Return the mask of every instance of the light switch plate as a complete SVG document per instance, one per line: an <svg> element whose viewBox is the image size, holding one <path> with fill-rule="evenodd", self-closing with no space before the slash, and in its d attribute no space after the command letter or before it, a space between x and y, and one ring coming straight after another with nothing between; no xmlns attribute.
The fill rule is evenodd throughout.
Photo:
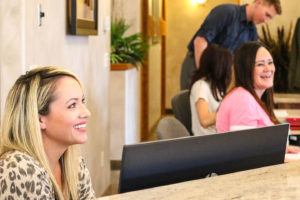
<svg viewBox="0 0 300 200"><path fill-rule="evenodd" d="M37 24L40 28L42 25L42 20L45 16L45 12L42 11L42 7L41 3L38 3L37 8Z"/></svg>
<svg viewBox="0 0 300 200"><path fill-rule="evenodd" d="M109 30L110 32L111 21L109 16L106 16L104 19L104 33L108 32Z"/></svg>

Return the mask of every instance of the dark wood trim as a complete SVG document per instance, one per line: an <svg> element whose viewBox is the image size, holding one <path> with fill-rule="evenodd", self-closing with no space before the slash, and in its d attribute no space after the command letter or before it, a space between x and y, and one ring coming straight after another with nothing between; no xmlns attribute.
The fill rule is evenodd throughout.
<svg viewBox="0 0 300 200"><path fill-rule="evenodd" d="M275 108L278 109L300 109L300 103L275 103Z"/></svg>
<svg viewBox="0 0 300 200"><path fill-rule="evenodd" d="M147 140L149 136L148 131L148 99L149 93L148 88L148 77L149 73L148 58L149 60L148 55L146 55L144 60L143 65L141 68L141 116L141 126L140 130L141 132L140 137L141 135L141 141L145 141ZM149 11L148 4L148 0L142 0L141 10L142 14L141 12L142 20L141 18L142 33L145 37L148 36L148 15Z"/></svg>
<svg viewBox="0 0 300 200"><path fill-rule="evenodd" d="M112 185L110 184L104 191L101 196L102 197L106 196L113 195L111 191L112 191Z"/></svg>
<svg viewBox="0 0 300 200"><path fill-rule="evenodd" d="M118 63L116 64L111 64L111 71L123 71L137 67L132 64L128 63Z"/></svg>
<svg viewBox="0 0 300 200"><path fill-rule="evenodd" d="M168 108L166 108L165 111L165 115L173 115L174 114L172 109Z"/></svg>
<svg viewBox="0 0 300 200"><path fill-rule="evenodd" d="M111 162L111 170L120 170L121 166L121 160L113 160L109 161Z"/></svg>
<svg viewBox="0 0 300 200"><path fill-rule="evenodd" d="M161 115L165 115L166 114L165 110L166 106L166 36L167 38L166 34L163 34L161 40L162 41L161 44L162 45L161 49ZM163 0L162 3L162 20L164 20L164 22L165 26L166 26L166 0ZM166 27L165 27L165 29L168 28Z"/></svg>

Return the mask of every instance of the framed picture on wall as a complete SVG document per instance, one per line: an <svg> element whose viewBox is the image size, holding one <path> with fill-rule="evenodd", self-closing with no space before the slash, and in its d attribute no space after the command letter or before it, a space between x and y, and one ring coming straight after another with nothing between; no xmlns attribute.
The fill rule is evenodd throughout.
<svg viewBox="0 0 300 200"><path fill-rule="evenodd" d="M68 29L68 33L72 35L97 35L98 33L98 0L67 0L67 13Z"/></svg>

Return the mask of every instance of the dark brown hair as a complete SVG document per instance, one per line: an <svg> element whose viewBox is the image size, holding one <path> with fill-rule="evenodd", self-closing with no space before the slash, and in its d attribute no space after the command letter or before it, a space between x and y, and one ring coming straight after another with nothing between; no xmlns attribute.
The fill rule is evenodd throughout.
<svg viewBox="0 0 300 200"><path fill-rule="evenodd" d="M270 118L273 123L277 124L278 122L277 118L275 116L273 111L274 107L273 94L273 88L268 88L263 94L261 98L258 97L254 89L254 83L253 76L255 64L256 55L259 48L263 47L266 48L261 43L257 42L248 42L244 44L235 52L234 62L235 76L235 81L236 87L242 87L251 93L259 104L264 110Z"/></svg>
<svg viewBox="0 0 300 200"><path fill-rule="evenodd" d="M204 50L200 60L199 69L195 71L191 84L190 89L194 83L200 79L204 78L210 85L211 90L214 98L219 101L225 96L226 92L231 80L232 68L233 60L232 55L230 51L215 44L211 44Z"/></svg>

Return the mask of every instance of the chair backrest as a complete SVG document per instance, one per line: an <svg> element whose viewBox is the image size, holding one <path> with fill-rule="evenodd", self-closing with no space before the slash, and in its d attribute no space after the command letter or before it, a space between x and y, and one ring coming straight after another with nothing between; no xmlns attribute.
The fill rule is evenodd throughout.
<svg viewBox="0 0 300 200"><path fill-rule="evenodd" d="M173 117L167 116L168 117L163 117L159 122L156 130L158 139L168 139L181 137L190 136L189 132L188 131L180 121Z"/></svg>
<svg viewBox="0 0 300 200"><path fill-rule="evenodd" d="M173 97L171 101L173 113L174 113L175 118L179 120L186 128L189 131L190 135L193 135L192 130L191 114L190 99L189 94L189 90L184 90L182 91L181 91Z"/></svg>

